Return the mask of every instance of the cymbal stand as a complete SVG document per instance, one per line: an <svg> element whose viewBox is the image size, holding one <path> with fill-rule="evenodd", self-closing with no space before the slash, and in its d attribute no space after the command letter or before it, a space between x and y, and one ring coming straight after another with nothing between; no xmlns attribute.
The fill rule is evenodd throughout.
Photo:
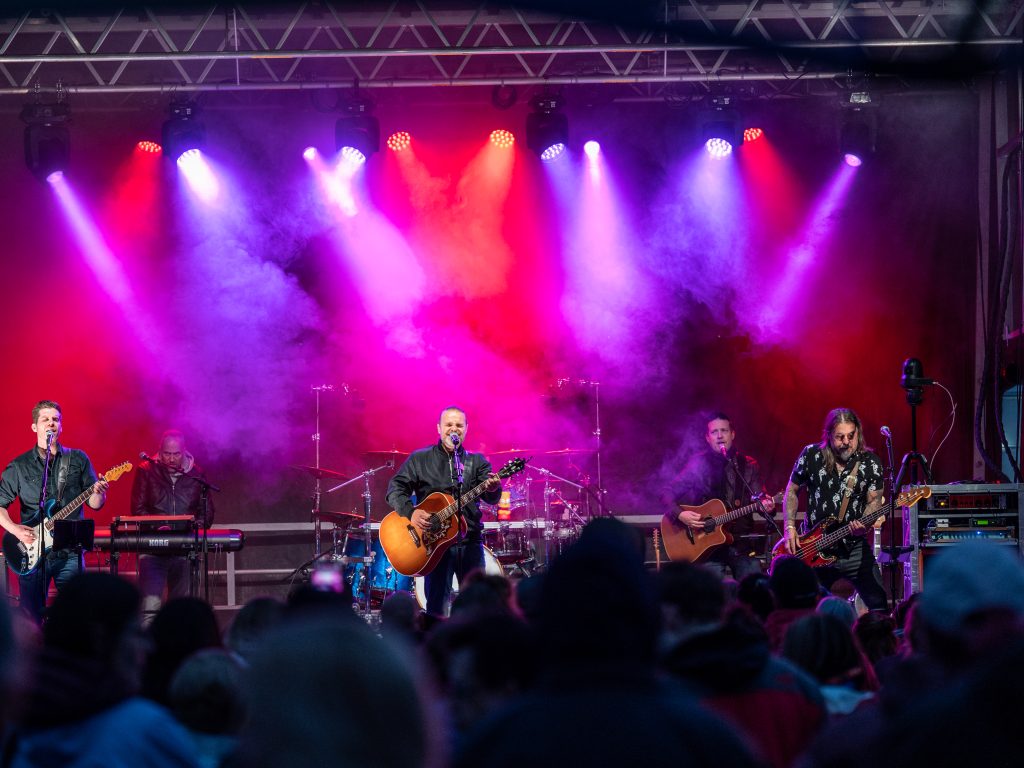
<svg viewBox="0 0 1024 768"><path fill-rule="evenodd" d="M527 465L528 468L542 475L544 479L544 489L543 493L545 529L544 533L545 549L545 563L551 564L551 545L555 535L550 512L551 496L555 495L561 497L557 490L550 487L552 480L565 483L580 490L585 490L583 486L558 475L544 468L531 465Z"/></svg>
<svg viewBox="0 0 1024 768"><path fill-rule="evenodd" d="M314 482L313 505L311 516L314 527L314 559L320 558L322 552L321 543L322 534L320 513L321 495L321 478L317 471ZM320 470L320 397L322 392L331 392L335 391L334 385L329 384L313 385L311 389L315 394L315 431L312 437L315 448L315 460L314 465L316 469Z"/></svg>
<svg viewBox="0 0 1024 768"><path fill-rule="evenodd" d="M363 472L351 479L329 488L325 493L331 493L353 483L362 478L364 482L364 489L362 495L364 506L363 536L364 544L362 579L364 594L361 610L365 616L369 616L371 609L371 597L372 579L370 573L375 556L372 546L371 514L372 506L372 496L370 486L370 478L377 473L385 469L392 469L394 465L394 460L388 460L384 465ZM358 562L361 558L350 558L349 562ZM357 588L354 583L353 592Z"/></svg>

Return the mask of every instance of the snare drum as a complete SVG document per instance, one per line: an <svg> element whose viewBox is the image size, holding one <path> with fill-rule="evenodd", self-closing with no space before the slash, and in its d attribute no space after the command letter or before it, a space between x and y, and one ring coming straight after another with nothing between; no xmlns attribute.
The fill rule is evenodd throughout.
<svg viewBox="0 0 1024 768"><path fill-rule="evenodd" d="M501 564L495 555L487 546L483 546L484 569L486 574L493 575L503 575L504 572ZM427 599L425 588L425 579L421 575L414 578L414 588L415 596L422 610L426 611ZM453 573L452 582L451 600L458 594L459 588L459 583L457 578Z"/></svg>
<svg viewBox="0 0 1024 768"><path fill-rule="evenodd" d="M525 530L521 524L514 525L507 521L501 521L496 528L486 528L483 532L483 540L486 548L489 548L499 562L506 565L518 562L531 556Z"/></svg>
<svg viewBox="0 0 1024 768"><path fill-rule="evenodd" d="M389 595L396 591L412 591L412 577L404 576L394 569L383 550L378 537L372 539L372 549L375 559L370 567L369 592L371 604L379 604ZM350 587L355 600L364 601L366 597L366 581L363 577L364 573L364 565L360 562L348 564L345 569L345 579ZM365 550L364 538L353 536L348 537L343 553L350 558L362 558Z"/></svg>

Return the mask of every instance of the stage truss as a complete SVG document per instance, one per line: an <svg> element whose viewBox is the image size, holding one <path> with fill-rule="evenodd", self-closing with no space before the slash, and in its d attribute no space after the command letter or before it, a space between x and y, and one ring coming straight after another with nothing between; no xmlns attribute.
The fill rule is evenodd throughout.
<svg viewBox="0 0 1024 768"><path fill-rule="evenodd" d="M0 96L11 97L62 90L77 95L190 94L215 91L261 93L335 88L407 89L467 86L588 86L611 89L615 97L670 97L683 86L697 94L731 87L755 96L802 96L853 88L864 74L902 88L923 78L956 83L1021 60L1023 1L979 3L958 0L795 2L670 2L646 5L647 17L606 14L596 19L574 18L550 11L492 3L419 2L364 4L355 12L341 2L201 4L170 10L165 6L117 8L91 16L36 7L14 15L0 10Z"/></svg>

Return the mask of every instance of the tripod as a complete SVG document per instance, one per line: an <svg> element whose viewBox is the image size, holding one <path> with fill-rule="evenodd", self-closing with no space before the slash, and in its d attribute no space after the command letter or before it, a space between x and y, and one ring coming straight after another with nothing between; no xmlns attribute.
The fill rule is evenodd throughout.
<svg viewBox="0 0 1024 768"><path fill-rule="evenodd" d="M915 358L904 360L901 387L905 389L907 402L911 410L911 450L903 456L899 470L893 480L894 456L891 435L884 426L882 432L886 439L889 462L888 478L891 482L888 491L892 499L896 498L896 492L903 484L904 478L909 472L909 482L913 485L918 484L922 476L928 485L933 484L932 472L927 460L918 450L917 439L917 421L916 410L923 402L924 386L934 384L933 380L924 378L921 361ZM913 547L895 544L895 521L890 521L888 545L882 548L889 557L890 571L890 593L893 609L896 603L897 565L900 556L913 551ZM908 521L904 518L903 523L905 542L907 531Z"/></svg>

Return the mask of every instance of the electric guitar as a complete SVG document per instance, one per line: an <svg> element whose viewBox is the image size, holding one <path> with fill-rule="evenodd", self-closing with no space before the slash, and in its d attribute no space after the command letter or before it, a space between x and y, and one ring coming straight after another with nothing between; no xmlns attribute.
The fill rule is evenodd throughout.
<svg viewBox="0 0 1024 768"><path fill-rule="evenodd" d="M714 547L734 541L732 535L721 526L752 514L761 508L761 502L757 501L728 512L723 502L717 499L713 499L699 506L678 505L681 511L689 510L699 513L702 517L701 523L694 528L679 521L677 514L667 514L663 516L660 526L666 552L670 560L682 560L690 562L698 562ZM783 493L771 497L775 504L781 504L783 500Z"/></svg>
<svg viewBox="0 0 1024 768"><path fill-rule="evenodd" d="M422 530L412 523L410 518L391 511L381 522L379 533L380 543L393 568L404 576L422 576L430 573L446 550L450 547L457 535L464 534L467 529L465 520L459 516L453 496L440 492L435 492L428 495L415 509L424 511L432 516L431 526L426 530ZM500 478L505 479L523 470L527 459L513 459L505 464L497 473ZM483 494L489 478L461 496L463 506L470 503Z"/></svg>
<svg viewBox="0 0 1024 768"><path fill-rule="evenodd" d="M812 567L823 567L832 564L841 553L838 551L844 540L851 535L851 522L843 524L832 516L819 523L806 534L797 538L796 556ZM896 506L912 508L919 500L931 497L931 488L927 486L916 486L900 494L896 499L857 520L867 528L871 527L876 520L889 513ZM787 554L785 537L772 548L773 566L776 559Z"/></svg>
<svg viewBox="0 0 1024 768"><path fill-rule="evenodd" d="M25 576L37 568L41 559L52 548L54 523L67 518L79 509L92 494L92 486L59 510L54 512L57 503L57 499L48 499L41 510L44 518L42 537L37 536L32 545L27 546L11 533L5 533L2 540L2 549L9 568L19 576ZM132 469L131 462L125 462L117 465L103 475L102 479L108 482L113 482Z"/></svg>

